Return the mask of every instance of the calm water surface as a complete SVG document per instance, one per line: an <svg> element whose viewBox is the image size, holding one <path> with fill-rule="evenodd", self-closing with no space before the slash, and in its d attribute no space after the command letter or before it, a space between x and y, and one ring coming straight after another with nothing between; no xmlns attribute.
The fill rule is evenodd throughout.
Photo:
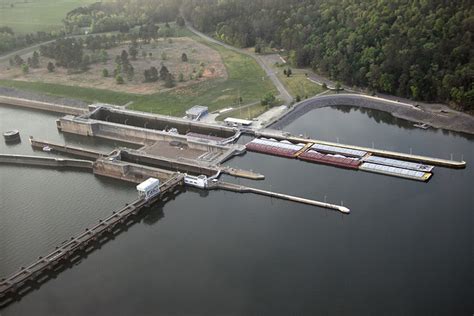
<svg viewBox="0 0 474 316"><path fill-rule="evenodd" d="M396 315L471 315L474 310L473 227L472 195L474 154L473 137L434 130L412 129L410 123L395 119L385 113L344 108L325 108L310 112L289 125L286 130L320 139L409 152L466 160L469 167L463 170L436 168L431 182L421 183L356 171L352 171L252 153L233 159L230 165L251 169L266 174L266 181L257 182L229 179L238 182L282 192L347 205L353 212L347 216L321 209L253 195L241 195L229 192L188 190L164 206L151 209L141 221L35 291L1 311L1 315L144 315L170 314L185 315L299 314ZM0 276L10 273L135 197L134 186L82 172L8 166L0 166ZM115 144L59 134L55 127L55 115L0 106L0 130L19 128L24 142L15 146L0 145L0 153L31 153L27 135L108 150Z"/></svg>

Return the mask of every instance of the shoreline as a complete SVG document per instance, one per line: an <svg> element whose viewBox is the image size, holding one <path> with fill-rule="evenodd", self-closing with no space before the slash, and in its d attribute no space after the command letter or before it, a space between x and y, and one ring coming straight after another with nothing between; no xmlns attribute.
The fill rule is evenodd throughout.
<svg viewBox="0 0 474 316"><path fill-rule="evenodd" d="M425 105L416 106L411 104L375 97L357 94L342 93L337 94L317 96L301 101L274 119L265 126L268 128L281 129L298 118L312 110L330 106L345 106L365 108L383 111L389 113L394 117L417 123L425 123L434 128L474 135L474 116L443 107L429 108Z"/></svg>
<svg viewBox="0 0 474 316"><path fill-rule="evenodd" d="M281 129L298 118L312 110L330 106L344 106L357 107L378 110L389 113L394 117L417 123L425 123L434 128L450 131L474 135L474 116L451 109L446 106L435 105L431 106L424 104L417 106L411 104L378 97L369 96L360 94L340 93L341 94L322 95L318 95L299 102L267 123L263 128L268 128ZM80 100L69 98L52 96L30 91L11 88L0 87L0 96L4 96L8 98L15 98L41 102L53 103L63 106L75 108L79 110L86 110L88 104Z"/></svg>

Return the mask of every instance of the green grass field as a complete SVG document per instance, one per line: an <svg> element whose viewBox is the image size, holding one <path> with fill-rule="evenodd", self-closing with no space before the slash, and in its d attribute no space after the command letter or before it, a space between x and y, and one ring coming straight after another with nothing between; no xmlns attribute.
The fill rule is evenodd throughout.
<svg viewBox="0 0 474 316"><path fill-rule="evenodd" d="M27 90L55 96L67 97L82 100L93 103L94 102L103 102L112 104L123 105L131 101L136 100L141 96L105 90L63 85L38 82L31 82L12 80L0 80L0 86L20 89L21 90Z"/></svg>
<svg viewBox="0 0 474 316"><path fill-rule="evenodd" d="M245 107L241 109L238 108L224 113L220 115L216 118L218 121L222 121L229 117L243 119L250 120L256 117L257 117L269 109L268 108L267 106L263 106L259 103L257 103L257 104Z"/></svg>
<svg viewBox="0 0 474 316"><path fill-rule="evenodd" d="M320 93L325 90L319 85L313 82L309 81L304 73L300 72L295 72L289 77L283 74L283 70L281 67L278 71L278 77L288 90L290 94L294 97L298 95L302 98L310 97Z"/></svg>
<svg viewBox="0 0 474 316"><path fill-rule="evenodd" d="M50 31L62 28L62 20L68 12L75 8L89 4L98 1L90 0L0 0L0 26L8 26L12 28L15 33L28 33L40 31Z"/></svg>
<svg viewBox="0 0 474 316"><path fill-rule="evenodd" d="M36 82L27 82L12 80L0 80L0 86L29 90L54 95L79 99L89 102L99 102L122 105L132 101L131 109L163 114L180 116L184 114L185 110L196 104L208 106L210 111L215 110L233 105L238 97L242 97L243 104L259 101L268 90L276 94L276 89L260 67L251 57L226 49L221 46L205 43L218 51L221 55L228 73L228 79L218 79L200 82L188 87L176 89L166 92L149 95L142 95L123 93L105 90Z"/></svg>

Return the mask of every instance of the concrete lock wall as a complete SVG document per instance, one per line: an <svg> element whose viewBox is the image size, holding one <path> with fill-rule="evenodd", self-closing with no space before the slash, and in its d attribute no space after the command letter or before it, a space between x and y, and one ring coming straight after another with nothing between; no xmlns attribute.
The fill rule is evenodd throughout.
<svg viewBox="0 0 474 316"><path fill-rule="evenodd" d="M127 125L142 128L146 128L157 131L167 130L171 128L176 128L180 134L184 135L189 132L193 132L206 135L213 135L225 138L235 135L236 131L231 128L223 126L211 126L202 123L180 118L133 111L126 110L109 107L97 107L91 106L92 113L87 117L91 119L103 122L107 121L108 122Z"/></svg>
<svg viewBox="0 0 474 316"><path fill-rule="evenodd" d="M33 100L12 97L4 96L0 96L0 103L36 109L39 110L68 114L75 115L81 115L87 112L87 110L83 108L67 106L63 105L44 102Z"/></svg>
<svg viewBox="0 0 474 316"><path fill-rule="evenodd" d="M110 177L135 183L140 183L151 177L157 178L163 181L167 180L172 176L173 172L156 168L152 168L144 166L137 165L129 163L115 162L104 160L99 160L93 163L93 170L94 174L103 176Z"/></svg>
<svg viewBox="0 0 474 316"><path fill-rule="evenodd" d="M147 129L130 126L126 126L114 123L96 122L94 120L93 127L94 125L93 135L99 137L123 140L123 141L132 142L143 144L147 141L164 141L168 142L175 141L183 142L188 144L189 148L207 151L225 150L225 148L221 146L199 142L194 140L188 141L186 137L182 135Z"/></svg>
<svg viewBox="0 0 474 316"><path fill-rule="evenodd" d="M68 115L62 118L60 118L59 122L61 131L64 132L82 135L87 136L92 136L94 135L92 123L88 121L81 121L75 120L73 116Z"/></svg>
<svg viewBox="0 0 474 316"><path fill-rule="evenodd" d="M170 141L177 140L182 142L187 140L184 136L174 134L170 134L153 130L128 126L112 123L96 122L97 128L94 133L94 135L100 137L116 139L120 139L125 141L138 143L142 144L148 140L155 141Z"/></svg>
<svg viewBox="0 0 474 316"><path fill-rule="evenodd" d="M58 167L83 168L88 169L92 169L92 162L84 160L70 159L61 159L57 158L36 156L18 155L10 155L0 154L0 163L9 164L15 164L35 166Z"/></svg>
<svg viewBox="0 0 474 316"><path fill-rule="evenodd" d="M225 151L227 147L195 140L188 141L187 137L183 135L148 129L108 122L98 121L86 119L75 118L71 116L66 116L60 119L60 127L63 132L67 132L77 134L88 136L95 136L110 139L141 144L143 144L147 141L177 141L187 143L189 148L207 151Z"/></svg>
<svg viewBox="0 0 474 316"><path fill-rule="evenodd" d="M197 175L203 174L209 176L211 176L217 173L217 169L200 166L177 161L169 159L161 159L156 157L152 157L128 151L122 150L121 153L121 160L125 162L135 163L137 164L149 166L155 168L161 168L166 169L173 172L177 171L189 173Z"/></svg>

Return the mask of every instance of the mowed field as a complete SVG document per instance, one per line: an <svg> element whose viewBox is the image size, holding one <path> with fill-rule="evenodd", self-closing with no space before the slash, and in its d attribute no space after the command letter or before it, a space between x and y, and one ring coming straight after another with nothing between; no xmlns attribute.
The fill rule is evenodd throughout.
<svg viewBox="0 0 474 316"><path fill-rule="evenodd" d="M62 20L68 12L78 7L97 2L93 0L0 0L0 26L8 26L12 28L15 33L30 33L40 31L52 31L62 28Z"/></svg>
<svg viewBox="0 0 474 316"><path fill-rule="evenodd" d="M40 82L28 82L16 80L0 80L0 86L3 86L35 91L54 95L79 99L89 102L99 102L122 105L133 102L129 108L137 110L163 114L181 116L190 107L197 104L208 106L211 111L231 106L235 106L238 102L239 95L242 99L242 104L248 104L259 100L268 92L277 93L276 89L255 60L250 57L227 49L219 45L207 43L192 35L191 38L216 50L220 55L227 71L227 78L214 79L201 82L185 87L180 87L164 92L144 95L106 90Z"/></svg>

